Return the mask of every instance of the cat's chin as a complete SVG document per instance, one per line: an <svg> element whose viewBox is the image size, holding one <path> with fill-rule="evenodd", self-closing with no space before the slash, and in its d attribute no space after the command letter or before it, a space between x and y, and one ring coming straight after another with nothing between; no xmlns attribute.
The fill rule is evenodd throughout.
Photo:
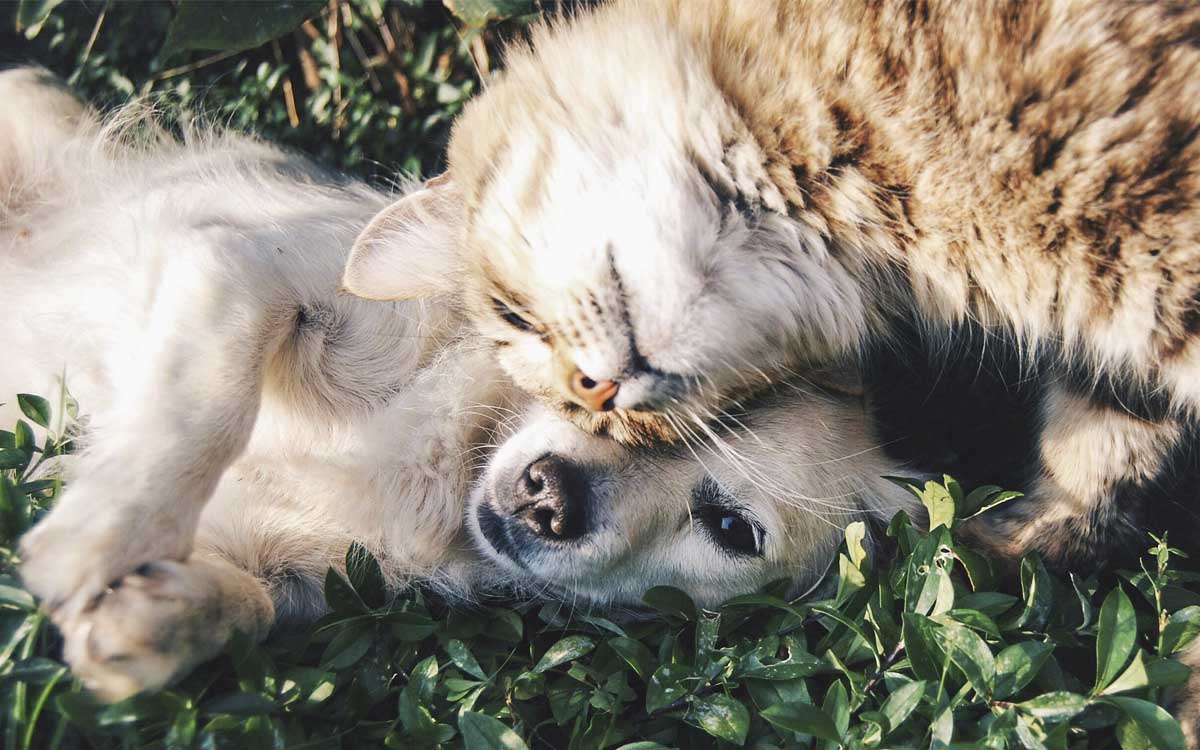
<svg viewBox="0 0 1200 750"><path fill-rule="evenodd" d="M680 438L679 432L671 423L671 419L660 413L617 409L604 412L592 412L572 402L563 401L557 405L557 411L577 426L589 433L609 438L626 445L643 446L677 442Z"/></svg>

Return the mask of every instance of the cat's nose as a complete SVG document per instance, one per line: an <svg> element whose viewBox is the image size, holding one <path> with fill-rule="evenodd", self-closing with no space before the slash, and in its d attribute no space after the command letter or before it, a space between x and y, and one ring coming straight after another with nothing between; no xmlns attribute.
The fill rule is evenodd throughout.
<svg viewBox="0 0 1200 750"><path fill-rule="evenodd" d="M608 411L614 408L614 401L620 387L618 382L611 380L603 380L597 381L587 376L577 368L570 377L570 386L572 391L584 405L593 411Z"/></svg>
<svg viewBox="0 0 1200 750"><path fill-rule="evenodd" d="M583 536L587 531L586 510L587 485L579 468L563 458L550 454L534 461L523 471L516 484L514 498L517 505L512 513L534 534L550 541L569 541Z"/></svg>

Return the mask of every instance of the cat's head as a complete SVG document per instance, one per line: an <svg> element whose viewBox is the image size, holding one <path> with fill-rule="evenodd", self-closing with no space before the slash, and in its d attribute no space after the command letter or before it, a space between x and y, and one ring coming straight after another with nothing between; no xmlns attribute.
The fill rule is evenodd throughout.
<svg viewBox="0 0 1200 750"><path fill-rule="evenodd" d="M583 61L564 35L544 32L536 41L537 55L515 55L501 79L469 105L454 129L447 174L383 212L358 240L344 282L349 291L372 298L408 298L437 293L456 294L484 338L494 343L499 363L519 385L565 413L584 428L635 443L677 440L735 408L737 402L812 362L829 363L839 342L859 339L854 281L832 260L820 230L794 219L744 121L683 39L635 25L612 33L583 19L574 32L593 32L592 56Z"/></svg>
<svg viewBox="0 0 1200 750"><path fill-rule="evenodd" d="M575 602L620 607L636 605L649 587L667 584L685 591L700 605L709 607L781 579L791 581L791 595L803 594L823 581L850 521L871 517L883 524L901 509L920 514L914 496L880 476L899 469L877 448L860 405L852 399L790 393L759 403L742 421L714 436L685 445L633 448L587 434L545 409L532 408L492 456L467 506L466 526L495 579L515 581L522 589Z"/></svg>

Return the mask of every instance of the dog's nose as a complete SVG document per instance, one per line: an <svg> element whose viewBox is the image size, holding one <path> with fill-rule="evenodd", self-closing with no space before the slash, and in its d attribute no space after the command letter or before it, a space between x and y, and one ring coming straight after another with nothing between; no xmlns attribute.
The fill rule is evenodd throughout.
<svg viewBox="0 0 1200 750"><path fill-rule="evenodd" d="M619 384L612 380L605 380L595 381L576 368L570 379L570 386L573 393L592 411L610 411L614 406L614 400L619 390Z"/></svg>
<svg viewBox="0 0 1200 750"><path fill-rule="evenodd" d="M579 468L568 461L553 455L549 455L532 462L518 479L515 491L516 506L513 512L535 535L554 541L569 541L584 535L586 528L586 483Z"/></svg>

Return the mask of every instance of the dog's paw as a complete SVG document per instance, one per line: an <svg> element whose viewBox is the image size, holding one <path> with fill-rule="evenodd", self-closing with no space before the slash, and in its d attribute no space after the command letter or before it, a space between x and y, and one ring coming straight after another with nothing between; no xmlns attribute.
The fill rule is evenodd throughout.
<svg viewBox="0 0 1200 750"><path fill-rule="evenodd" d="M121 578L78 614L65 621L56 621L64 635L64 658L87 688L105 701L117 701L144 690L163 687L220 651L238 624L231 619L222 588L211 569L192 563L158 561L142 565L136 572Z"/></svg>
<svg viewBox="0 0 1200 750"><path fill-rule="evenodd" d="M20 575L27 589L42 601L43 608L58 619L69 620L91 605L112 585L144 563L166 559L184 560L191 551L193 535L193 520L180 512L171 517L164 509L130 503L114 509L109 493L81 493L82 487L69 489L52 513L24 536L20 544Z"/></svg>

